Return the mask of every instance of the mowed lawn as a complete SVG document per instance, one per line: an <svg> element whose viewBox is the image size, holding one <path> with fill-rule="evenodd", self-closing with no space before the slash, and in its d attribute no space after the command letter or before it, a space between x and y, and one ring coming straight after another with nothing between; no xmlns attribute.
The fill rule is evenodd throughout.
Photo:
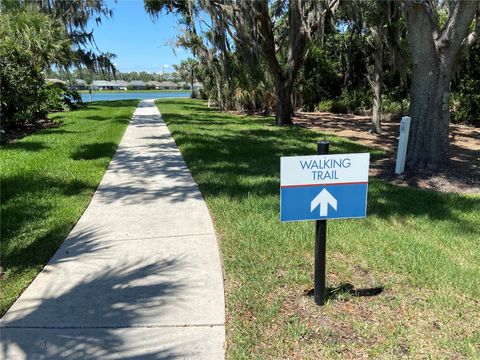
<svg viewBox="0 0 480 360"><path fill-rule="evenodd" d="M279 223L279 156L315 154L316 142L324 137L320 134L296 127L273 127L273 119L231 115L208 109L201 100L158 100L158 106L208 204L219 238L226 279L228 357L233 359L326 358L480 358L480 195L464 196L396 186L370 178L367 219L329 221L327 247L327 284L331 289L327 306L316 307L309 293L312 288L314 246L314 222ZM384 156L380 151L366 148L346 140L329 136L331 153L370 152L373 159ZM355 296L352 286L363 295L380 294L373 296Z"/></svg>
<svg viewBox="0 0 480 360"><path fill-rule="evenodd" d="M60 123L59 127L46 129L4 146L0 151L1 203L1 261L4 273L0 279L1 291L1 303L0 314L3 314L43 267L67 235L87 206L113 155L139 100L89 103L86 108L76 111L52 114L50 118Z"/></svg>

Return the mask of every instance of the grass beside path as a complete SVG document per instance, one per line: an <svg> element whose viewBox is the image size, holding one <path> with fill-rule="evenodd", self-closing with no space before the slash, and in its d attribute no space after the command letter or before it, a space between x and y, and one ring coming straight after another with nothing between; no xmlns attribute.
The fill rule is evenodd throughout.
<svg viewBox="0 0 480 360"><path fill-rule="evenodd" d="M85 109L76 111L52 114L50 118L61 123L59 127L44 130L2 147L0 151L1 201L1 257L4 274L0 280L1 290L1 306L0 311L2 315L43 267L67 235L87 206L113 155L139 100L100 102L89 103Z"/></svg>
<svg viewBox="0 0 480 360"><path fill-rule="evenodd" d="M279 156L314 154L319 134L296 127L272 127L272 118L241 117L209 110L202 101L182 99L158 100L158 106L209 206L220 241L226 278L228 356L233 359L324 358L480 358L480 319L478 315L480 291L480 197L448 194L391 185L385 182L370 179L368 213L367 219L329 221L327 247L327 285L332 288L327 306L317 307L306 293L312 288L314 245L314 222L279 223ZM341 138L329 137L332 153L359 152L371 151L373 157L383 156L379 151L366 148ZM353 286L361 289L384 288L380 295L356 297L349 289Z"/></svg>

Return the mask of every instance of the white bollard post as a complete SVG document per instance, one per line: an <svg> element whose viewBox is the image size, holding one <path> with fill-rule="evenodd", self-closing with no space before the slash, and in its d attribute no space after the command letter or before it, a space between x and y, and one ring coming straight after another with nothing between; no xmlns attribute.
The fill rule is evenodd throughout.
<svg viewBox="0 0 480 360"><path fill-rule="evenodd" d="M402 174L404 171L406 156L408 142L410 125L411 118L407 116L402 117L400 124L400 132L399 143L397 153L397 158L395 172L397 174Z"/></svg>

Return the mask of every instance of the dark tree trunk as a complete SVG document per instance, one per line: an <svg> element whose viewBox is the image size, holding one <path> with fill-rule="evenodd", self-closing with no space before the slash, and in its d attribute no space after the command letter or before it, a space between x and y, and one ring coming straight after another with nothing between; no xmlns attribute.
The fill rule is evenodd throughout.
<svg viewBox="0 0 480 360"><path fill-rule="evenodd" d="M411 122L407 161L408 165L418 168L427 168L433 170L440 170L448 164L449 158L449 128L450 114L449 110L450 92L450 84L452 69L452 65L444 59L440 59L432 57L433 61L423 65L419 64L414 65L412 77L411 105L410 110Z"/></svg>
<svg viewBox="0 0 480 360"><path fill-rule="evenodd" d="M449 127L450 115L449 111L450 87L454 61L462 45L479 4L477 1L459 1L453 4L449 18L443 29L440 29L432 16L432 4L427 3L409 2L404 3L407 16L408 38L411 52L412 70L411 100L410 113L411 118L410 133L407 155L407 164L413 168L439 170L445 167L449 160Z"/></svg>
<svg viewBox="0 0 480 360"><path fill-rule="evenodd" d="M277 98L276 109L275 124L280 126L287 125L292 125L293 123L291 118L293 113L292 98L292 93L293 87L290 81L280 78L276 82L276 92Z"/></svg>

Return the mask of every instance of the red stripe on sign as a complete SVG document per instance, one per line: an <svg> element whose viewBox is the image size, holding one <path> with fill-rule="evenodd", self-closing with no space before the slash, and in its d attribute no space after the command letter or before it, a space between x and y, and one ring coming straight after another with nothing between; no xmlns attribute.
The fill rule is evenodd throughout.
<svg viewBox="0 0 480 360"><path fill-rule="evenodd" d="M328 186L347 185L364 184L368 184L368 182L347 182L343 183L339 183L321 184L311 184L293 185L289 185L279 186L282 188L289 188L302 187L321 186Z"/></svg>

